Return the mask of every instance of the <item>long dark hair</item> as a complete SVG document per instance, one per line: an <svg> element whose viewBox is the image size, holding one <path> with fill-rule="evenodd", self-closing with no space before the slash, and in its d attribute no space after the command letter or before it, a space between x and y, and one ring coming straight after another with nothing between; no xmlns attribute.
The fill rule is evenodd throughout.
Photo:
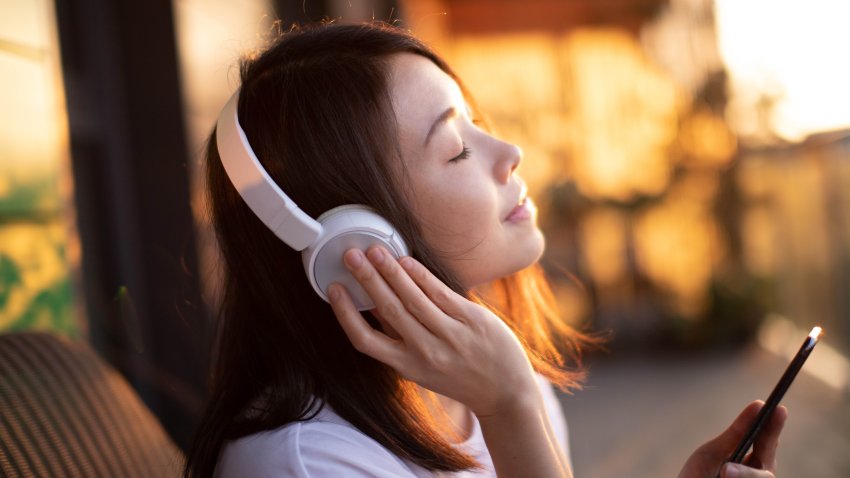
<svg viewBox="0 0 850 478"><path fill-rule="evenodd" d="M435 427L416 385L401 378L392 368L354 350L328 305L314 293L304 274L300 255L276 238L247 207L224 173L212 133L206 153L209 211L221 251L224 282L209 403L188 455L184 476L212 476L224 444L230 440L311 417L319 404L328 404L345 419L397 455L430 470L456 471L477 466L472 458L454 449ZM296 28L282 35L260 55L242 61L239 119L253 148L269 175L312 218L340 204L366 204L391 221L410 247L411 253L454 291L480 303L442 263L424 241L401 186L394 178L392 165L401 162L395 122L388 90L388 56L399 53L423 55L456 79L446 63L420 41L401 29L380 23L350 25L329 23ZM538 265L496 282L491 307L518 333L536 369L563 388L577 385L577 353L587 338L559 322L552 297ZM571 365L567 368L562 351L566 350Z"/></svg>

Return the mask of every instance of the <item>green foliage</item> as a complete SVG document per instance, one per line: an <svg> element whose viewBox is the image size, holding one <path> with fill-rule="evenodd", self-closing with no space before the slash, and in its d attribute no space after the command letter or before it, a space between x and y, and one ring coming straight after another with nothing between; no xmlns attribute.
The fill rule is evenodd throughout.
<svg viewBox="0 0 850 478"><path fill-rule="evenodd" d="M0 310L5 307L14 288L22 284L20 269L12 258L4 254L0 254Z"/></svg>

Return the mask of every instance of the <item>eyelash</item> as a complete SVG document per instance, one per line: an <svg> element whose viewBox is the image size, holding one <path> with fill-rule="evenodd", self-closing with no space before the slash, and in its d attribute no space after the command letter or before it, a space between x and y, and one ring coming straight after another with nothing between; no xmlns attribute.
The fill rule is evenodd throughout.
<svg viewBox="0 0 850 478"><path fill-rule="evenodd" d="M457 156L449 160L450 163L455 163L460 161L461 160L468 158L471 152L471 151L464 143L462 152Z"/></svg>

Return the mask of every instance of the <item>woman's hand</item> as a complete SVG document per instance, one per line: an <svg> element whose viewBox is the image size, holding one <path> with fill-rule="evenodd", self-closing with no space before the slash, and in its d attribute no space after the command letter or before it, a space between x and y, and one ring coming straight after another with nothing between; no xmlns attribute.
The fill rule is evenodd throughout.
<svg viewBox="0 0 850 478"><path fill-rule="evenodd" d="M787 410L781 406L776 409L754 443L753 450L745 459L742 465L728 463L724 464L748 430L764 403L759 400L748 405L727 429L717 437L698 448L688 460L680 473L678 478L715 478L720 471L720 478L774 478L776 463L776 453L780 433L787 417Z"/></svg>
<svg viewBox="0 0 850 478"><path fill-rule="evenodd" d="M344 288L336 283L329 287L330 302L338 320L356 349L394 368L404 377L430 390L465 404L477 417L497 474L501 478L571 477L571 471L551 428L529 360L517 337L503 321L487 309L458 295L411 257L404 257L397 261L382 247L370 247L366 256L355 248L346 252L344 262L377 306L372 312L382 323L384 331L372 328L356 308Z"/></svg>
<svg viewBox="0 0 850 478"><path fill-rule="evenodd" d="M460 296L439 280L419 262L408 256L396 261L384 248L372 246L365 255L358 249L347 250L343 261L377 306L372 312L390 330L380 331L371 327L356 308L344 287L334 284L329 287L330 303L343 329L357 350L391 366L403 376L425 388L454 399L468 406L479 418L514 412L517 407L536 406L539 396L531 366L523 348L515 335L503 321L487 309Z"/></svg>

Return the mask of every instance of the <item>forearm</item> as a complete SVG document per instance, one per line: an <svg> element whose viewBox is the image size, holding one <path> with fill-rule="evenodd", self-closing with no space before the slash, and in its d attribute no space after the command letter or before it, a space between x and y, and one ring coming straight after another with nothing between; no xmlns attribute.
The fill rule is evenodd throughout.
<svg viewBox="0 0 850 478"><path fill-rule="evenodd" d="M562 477L571 478L572 474L562 450L553 432L542 401L537 393L532 395L524 403L520 403L505 412L490 416L478 416L482 432L496 470L497 476L501 478L522 477Z"/></svg>

